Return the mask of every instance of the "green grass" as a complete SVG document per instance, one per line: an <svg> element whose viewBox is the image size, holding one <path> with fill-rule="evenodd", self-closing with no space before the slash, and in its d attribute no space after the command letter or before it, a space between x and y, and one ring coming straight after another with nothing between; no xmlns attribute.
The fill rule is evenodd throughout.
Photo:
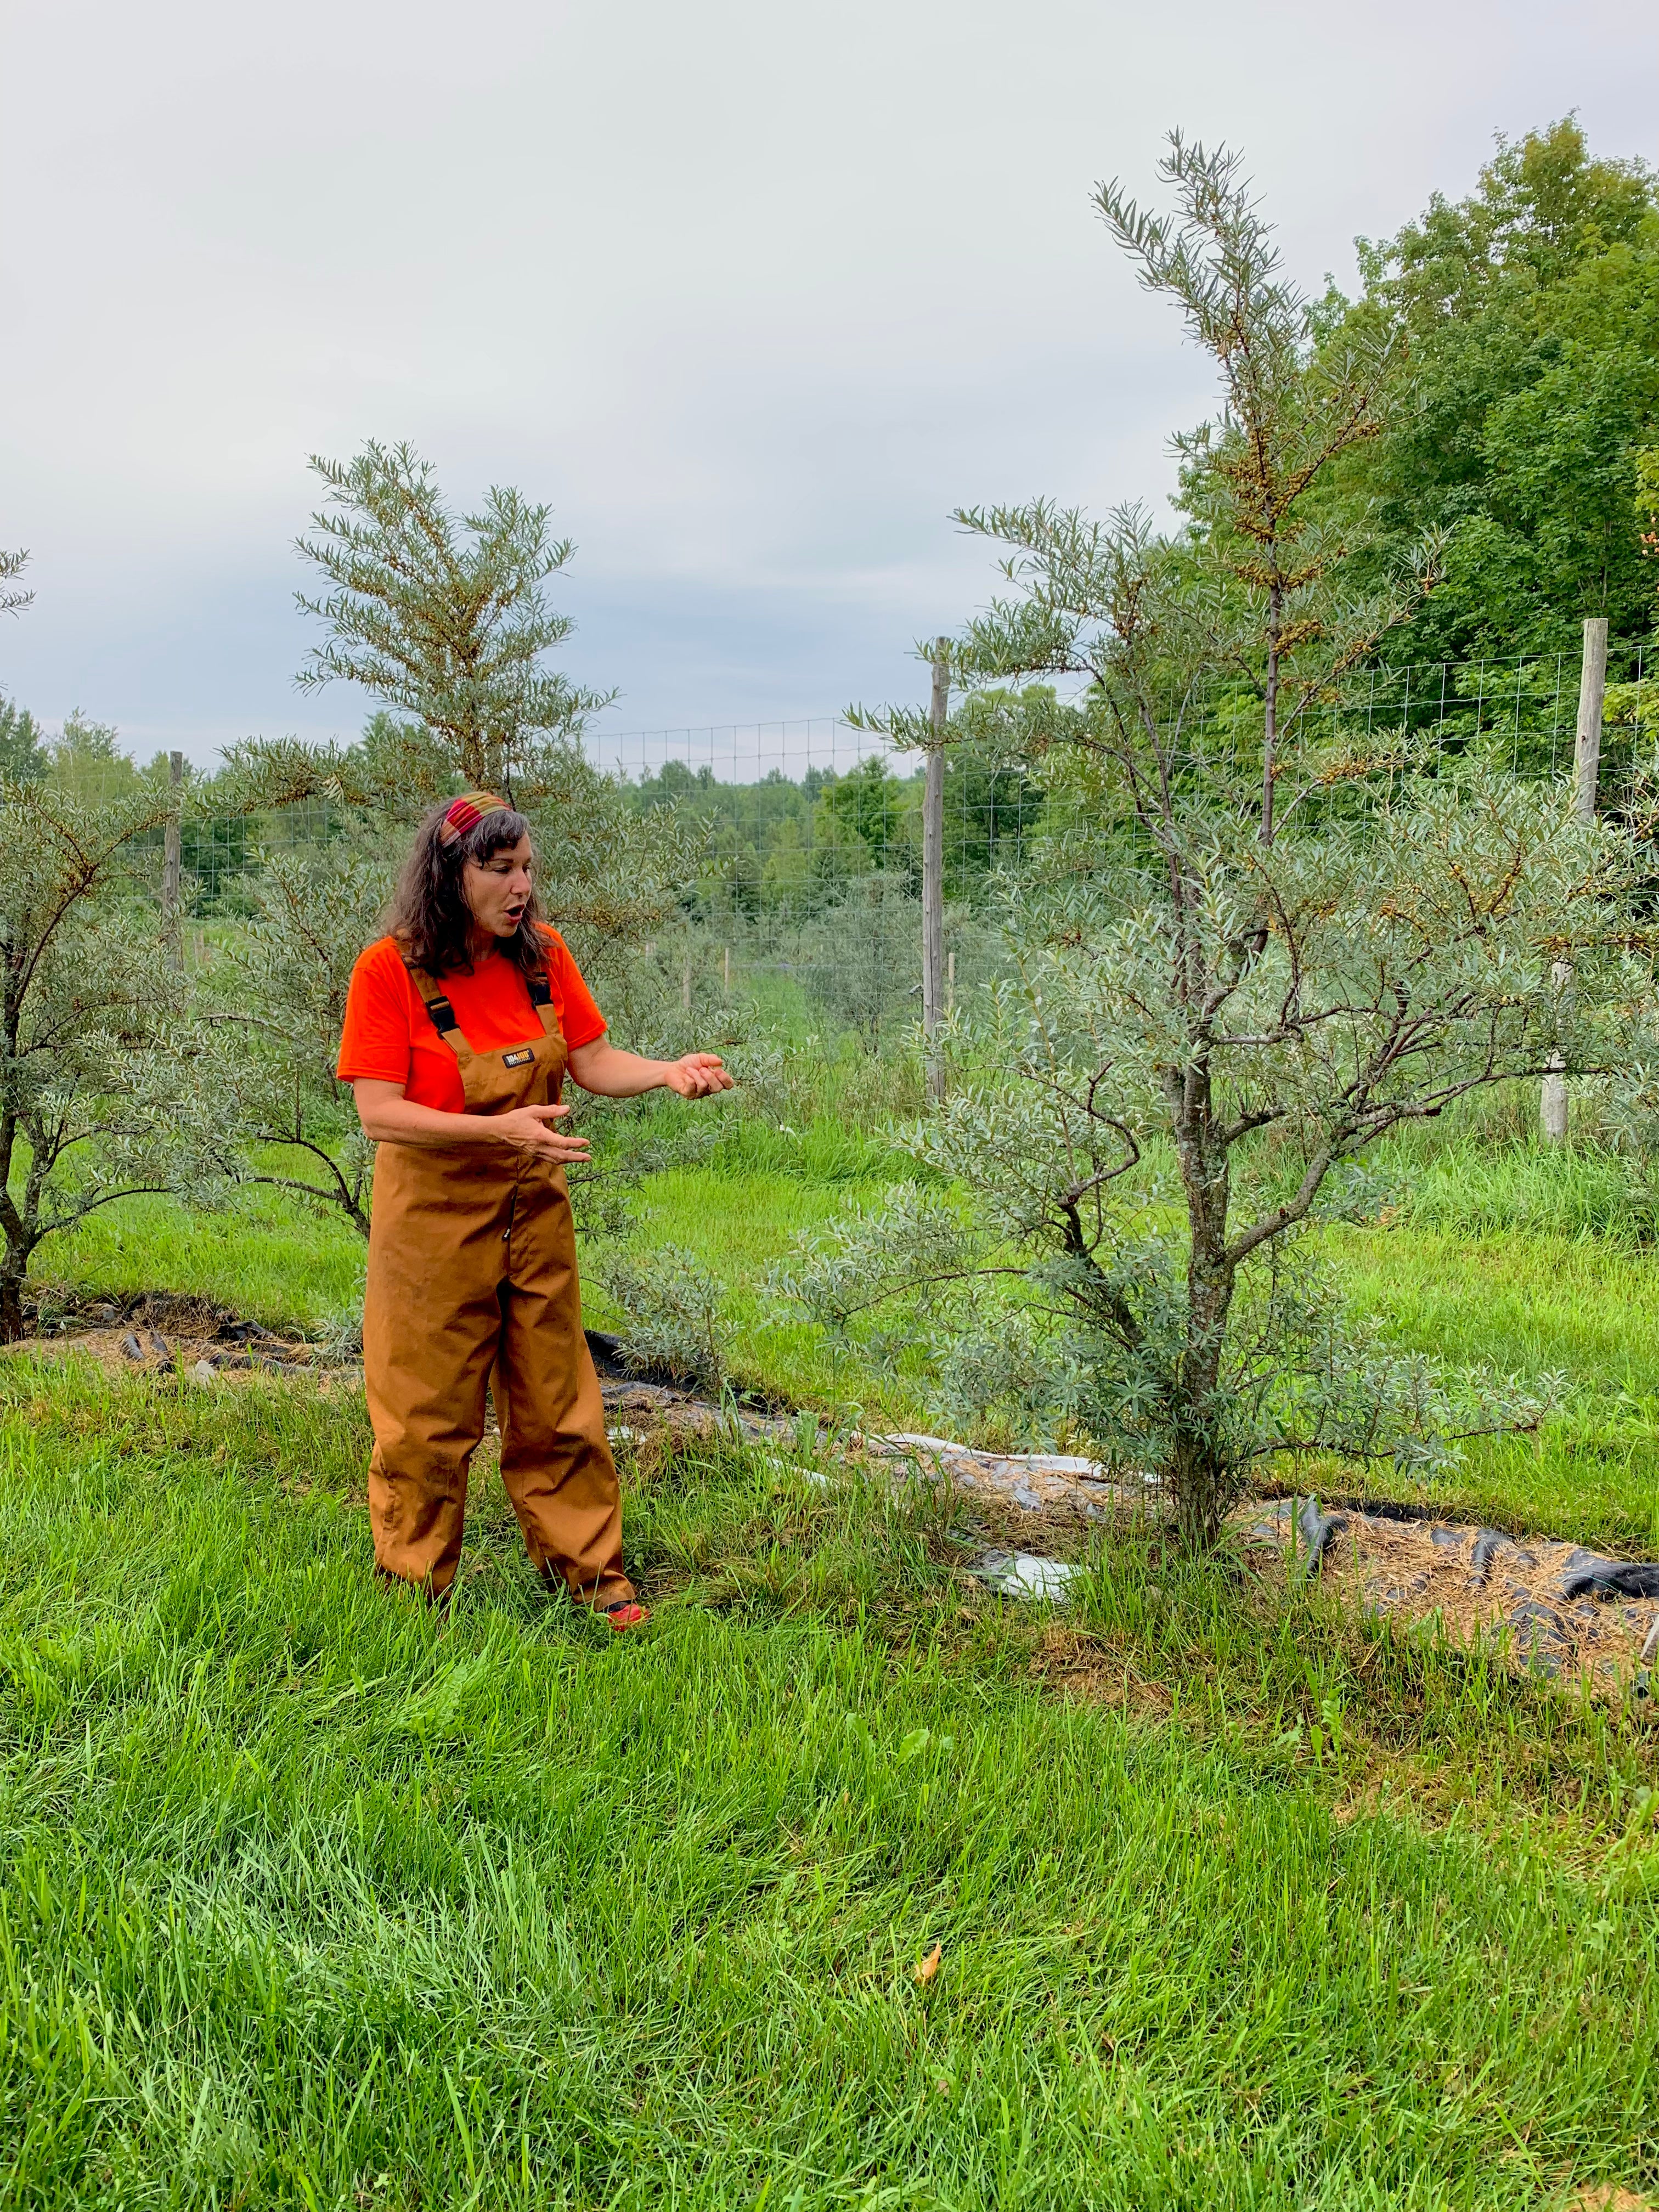
<svg viewBox="0 0 1659 2212"><path fill-rule="evenodd" d="M1564 2207L1589 2184L1659 2190L1659 1727L1645 1705L1589 1705L1441 1641L1346 1616L1326 1593L1164 1554L1154 1531L1097 1535L1065 1616L994 1601L963 1570L980 1542L960 1498L857 1480L717 1440L624 1462L629 1557L655 1619L621 1642L533 1582L495 1477L478 1479L456 1601L443 1618L373 1578L362 1490L368 1438L361 1389L252 1378L210 1387L15 1358L0 1364L0 2205L39 2212L432 2212L432 2207L920 2210ZM1553 1155L1475 1124L1394 1148L1405 1201L1389 1225L1326 1232L1355 1303L1445 1361L1570 1378L1563 1409L1540 1439L1480 1444L1437 1498L1445 1510L1659 1552L1659 1344L1650 1219L1620 1162L1589 1149ZM900 1055L811 1057L769 1123L731 1114L700 1164L655 1176L640 1194L643 1242L690 1246L725 1282L745 1379L865 1420L926 1421L919 1387L869 1382L769 1297L765 1277L793 1237L913 1171L888 1133L920 1103L919 1069ZM356 1295L361 1243L265 1194L216 1218L152 1200L112 1209L44 1258L63 1289L187 1291L270 1322L320 1327ZM639 1117L641 1138L680 1126L667 1107Z"/></svg>
<svg viewBox="0 0 1659 2212"><path fill-rule="evenodd" d="M199 1213L169 1198L126 1200L94 1215L73 1234L55 1238L43 1247L34 1271L39 1288L78 1294L162 1290L210 1300L269 1326L296 1324L304 1330L319 1327L359 1298L365 1247L354 1229L309 1213L272 1191L251 1191L224 1213Z"/></svg>
<svg viewBox="0 0 1659 2212"><path fill-rule="evenodd" d="M969 1595L940 1500L804 1482L760 1458L717 1447L629 1469L630 1547L658 1614L645 1635L617 1643L532 1584L495 1484L483 1488L458 1603L445 1620L372 1581L361 1504L362 1405L276 1384L214 1390L100 1379L75 1364L0 1370L0 2203L32 2207L1086 2207L1543 2206L1580 2180L1640 2185L1655 2173L1656 1845L1640 1732L1418 1647L1118 1547L1106 1553L1068 1630ZM1433 1826L1371 1805L1376 1767L1405 1758L1445 1780ZM1063 1698L1055 1674L1123 1668L1126 1695ZM926 1988L913 1970L936 1942L944 1963Z"/></svg>
<svg viewBox="0 0 1659 2212"><path fill-rule="evenodd" d="M75 1364L9 1370L0 1419L0 2202L31 2206L1502 2205L1556 2202L1571 2182L1655 2179L1655 1757L1640 1717L1584 1707L1452 1650L1362 1628L1331 1607L1106 1543L1063 1628L974 1595L945 1500L846 1486L817 1491L768 1459L724 1448L628 1468L630 1555L658 1615L646 1637L616 1644L532 1584L493 1478L477 1499L459 1599L446 1621L373 1583L360 1497L367 1434L360 1396L104 1382ZM1659 1539L1652 1260L1608 1199L1608 1173L1519 1152L1463 1175L1431 1156L1394 1226L1329 1232L1355 1299L1443 1358L1571 1376L1565 1409L1541 1441L1481 1446L1443 1497L1448 1510L1639 1547ZM646 1186L643 1237L696 1249L725 1279L750 1379L872 1418L916 1419L902 1385L873 1391L767 1300L763 1278L792 1237L908 1171L848 1091L842 1113L777 1129L738 1122L705 1161ZM189 1290L271 1320L321 1321L352 1296L359 1243L270 1201L207 1222L153 1201L113 1211L58 1255L60 1275L82 1287ZM925 1989L913 1970L936 1942L945 1963Z"/></svg>
<svg viewBox="0 0 1659 2212"><path fill-rule="evenodd" d="M1604 1152L1553 1152L1526 1144L1496 1150L1462 1140L1396 1161L1407 1206L1385 1227L1331 1229L1327 1243L1357 1308L1380 1316L1401 1340L1457 1368L1480 1364L1530 1380L1547 1371L1567 1377L1567 1399L1540 1437L1477 1442L1429 1496L1446 1514L1659 1554L1659 1250L1648 1245L1641 1209L1619 1201L1626 1170ZM726 1285L740 1382L873 1425L926 1427L935 1419L918 1380L874 1376L827 1343L767 1289L768 1274L797 1235L819 1228L849 1202L874 1202L912 1164L858 1115L857 1091L865 1056L847 1054L830 1069L842 1110L781 1127L733 1119L719 1145L697 1164L651 1176L635 1200L641 1243L690 1249ZM349 1304L357 1290L363 1248L349 1229L310 1218L270 1193L254 1193L234 1214L202 1217L161 1199L112 1208L46 1253L42 1275L77 1290L164 1288L209 1297L264 1321L317 1328ZM1421 1499L1382 1468L1362 1471L1323 1463L1286 1471L1286 1480ZM587 1316L597 1327L616 1327L620 1317L590 1270ZM644 1120L645 1136L675 1127L672 1107Z"/></svg>
<svg viewBox="0 0 1659 2212"><path fill-rule="evenodd" d="M1603 1240L1530 1234L1462 1236L1406 1224L1389 1230L1342 1231L1333 1240L1349 1292L1357 1305L1382 1315L1402 1340L1455 1367L1484 1364L1530 1378L1552 1370L1569 1378L1568 1400L1536 1438L1480 1440L1468 1446L1463 1465L1436 1493L1452 1510L1502 1526L1659 1553L1659 1255ZM1384 1492L1399 1486L1381 1480L1365 1486Z"/></svg>
<svg viewBox="0 0 1659 2212"><path fill-rule="evenodd" d="M1653 1194L1628 1158L1596 1147L1560 1150L1536 1143L1512 1143L1498 1148L1462 1137L1428 1152L1401 1147L1380 1161L1399 1175L1407 1215L1413 1224L1480 1237L1517 1233L1607 1241L1627 1251L1653 1246L1656 1238Z"/></svg>
<svg viewBox="0 0 1659 2212"><path fill-rule="evenodd" d="M820 1230L850 1201L878 1200L884 1178L866 1173L828 1178L786 1158L775 1163L735 1148L692 1169L671 1170L652 1178L640 1200L640 1239L647 1248L670 1244L690 1250L705 1261L726 1288L726 1311L733 1333L738 1382L767 1393L828 1408L851 1420L897 1425L921 1419L927 1401L914 1387L868 1370L836 1347L768 1287L768 1276L797 1236ZM591 1272L584 1301L590 1320L601 1328L619 1325L620 1317Z"/></svg>

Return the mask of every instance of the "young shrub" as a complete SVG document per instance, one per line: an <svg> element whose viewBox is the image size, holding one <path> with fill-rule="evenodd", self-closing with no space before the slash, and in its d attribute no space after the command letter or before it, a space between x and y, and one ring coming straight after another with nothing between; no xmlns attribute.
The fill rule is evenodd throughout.
<svg viewBox="0 0 1659 2212"><path fill-rule="evenodd" d="M903 874L884 869L854 878L801 933L798 948L810 994L830 1018L857 1035L866 1052L875 1054L887 1034L920 1012L916 950L921 936L921 903Z"/></svg>
<svg viewBox="0 0 1659 2212"><path fill-rule="evenodd" d="M277 1188L324 1212L341 1214L366 1239L374 1148L362 1134L349 1088L334 1075L346 994L356 958L374 934L391 888L390 855L374 842L343 836L306 850L264 854L243 885L251 916L204 986L215 1083L220 1103L220 1169L228 1182ZM272 1151L284 1162L280 1168L268 1164Z"/></svg>
<svg viewBox="0 0 1659 2212"><path fill-rule="evenodd" d="M46 1241L123 1196L167 1191L200 1195L219 1181L212 1139L213 1104L200 1080L201 1039L188 1023L182 985L165 952L157 911L133 869L149 836L173 817L179 802L163 780L143 775L123 759L130 773L118 795L101 800L78 779L31 773L21 781L0 779L0 1341L24 1334L23 1294L34 1255Z"/></svg>
<svg viewBox="0 0 1659 2212"><path fill-rule="evenodd" d="M678 1248L665 1247L643 1254L615 1253L598 1264L598 1278L622 1308L625 1317L623 1358L641 1370L658 1370L680 1384L717 1395L728 1376L729 1334L722 1314L723 1295L720 1285L692 1254Z"/></svg>

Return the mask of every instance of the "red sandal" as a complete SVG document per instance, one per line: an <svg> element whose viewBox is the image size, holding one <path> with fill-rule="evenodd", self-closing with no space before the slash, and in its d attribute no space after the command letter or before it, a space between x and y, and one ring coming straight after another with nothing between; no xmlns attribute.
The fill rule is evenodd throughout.
<svg viewBox="0 0 1659 2212"><path fill-rule="evenodd" d="M620 1633L645 1624L651 1618L648 1610L631 1598L596 1608L608 1621L613 1632Z"/></svg>

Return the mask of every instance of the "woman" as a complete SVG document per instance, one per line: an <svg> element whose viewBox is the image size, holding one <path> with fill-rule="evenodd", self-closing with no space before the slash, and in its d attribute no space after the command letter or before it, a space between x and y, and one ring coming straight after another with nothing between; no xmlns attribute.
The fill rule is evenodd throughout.
<svg viewBox="0 0 1659 2212"><path fill-rule="evenodd" d="M584 1335L565 1164L590 1157L586 1141L559 1131L564 1072L590 1092L626 1097L665 1086L693 1099L732 1087L719 1057L701 1053L662 1063L617 1049L564 943L537 915L528 823L500 798L477 791L434 810L421 826L395 896L392 932L359 957L349 989L337 1073L352 1085L364 1133L378 1143L364 1316L365 1376L374 1443L368 1484L379 1569L442 1596L458 1571L470 1458L483 1433L487 1387L495 1373L502 1474L533 1562L622 1631L647 1619L623 1568L619 1492L596 1374Z"/></svg>

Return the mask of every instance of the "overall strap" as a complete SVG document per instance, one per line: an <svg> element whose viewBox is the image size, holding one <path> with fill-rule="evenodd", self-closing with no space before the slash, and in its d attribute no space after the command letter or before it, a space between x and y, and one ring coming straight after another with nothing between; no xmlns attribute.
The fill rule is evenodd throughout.
<svg viewBox="0 0 1659 2212"><path fill-rule="evenodd" d="M448 1040L458 1037L465 1039L453 1006L435 981L424 970L406 959L404 963L413 984L426 1007L435 1029Z"/></svg>
<svg viewBox="0 0 1659 2212"><path fill-rule="evenodd" d="M544 1030L547 1035L558 1037L562 1045L562 1033L559 1026L557 1013L553 1005L550 981L544 969L538 969L526 978L532 1007L539 1017Z"/></svg>
<svg viewBox="0 0 1659 2212"><path fill-rule="evenodd" d="M466 1044L452 1004L435 980L427 972L405 958L406 969L438 1032L458 1050ZM525 978L531 1001L546 1034L562 1036L553 1004L550 983L545 969L538 969Z"/></svg>

